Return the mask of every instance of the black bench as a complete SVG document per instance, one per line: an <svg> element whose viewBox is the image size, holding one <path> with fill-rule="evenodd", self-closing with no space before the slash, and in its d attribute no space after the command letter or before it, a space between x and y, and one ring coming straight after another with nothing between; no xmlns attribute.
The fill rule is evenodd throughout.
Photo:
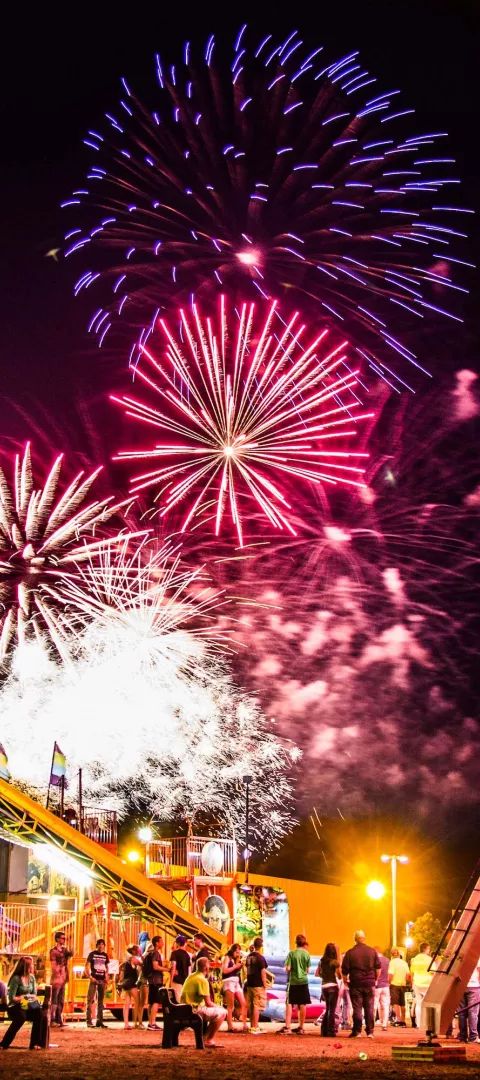
<svg viewBox="0 0 480 1080"><path fill-rule="evenodd" d="M192 1028L195 1038L196 1049L204 1050L204 1022L201 1016L196 1013L189 1004L178 1004L173 991L163 987L160 991L159 996L163 1011L163 1027L162 1048L168 1049L178 1047L180 1031L188 1028Z"/></svg>

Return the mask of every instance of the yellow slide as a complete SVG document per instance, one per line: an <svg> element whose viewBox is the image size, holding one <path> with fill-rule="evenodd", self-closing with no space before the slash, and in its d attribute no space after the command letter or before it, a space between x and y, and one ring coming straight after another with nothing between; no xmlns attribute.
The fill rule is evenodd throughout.
<svg viewBox="0 0 480 1080"><path fill-rule="evenodd" d="M156 923L160 929L174 937L180 932L190 937L201 931L208 944L216 950L226 944L226 939L212 930L202 921L180 907L167 890L123 862L100 845L82 834L9 783L0 779L0 824L7 833L28 843L47 843L73 860L86 872L91 875L100 890L107 893L115 899L123 910L127 910Z"/></svg>

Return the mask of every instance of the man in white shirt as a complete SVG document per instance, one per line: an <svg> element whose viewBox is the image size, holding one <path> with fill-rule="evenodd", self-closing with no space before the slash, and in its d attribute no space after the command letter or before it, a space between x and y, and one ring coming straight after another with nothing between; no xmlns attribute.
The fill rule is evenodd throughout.
<svg viewBox="0 0 480 1080"><path fill-rule="evenodd" d="M421 1028L421 1010L424 997L432 979L434 969L430 968L431 960L431 952L430 945L426 942L422 942L419 947L419 952L411 959L410 966L415 1007L415 1017L417 1028Z"/></svg>
<svg viewBox="0 0 480 1080"><path fill-rule="evenodd" d="M391 957L388 970L391 1004L395 1014L397 1025L406 1026L405 1017L405 993L407 986L410 982L410 972L407 962L403 960L398 949L394 948L391 953Z"/></svg>

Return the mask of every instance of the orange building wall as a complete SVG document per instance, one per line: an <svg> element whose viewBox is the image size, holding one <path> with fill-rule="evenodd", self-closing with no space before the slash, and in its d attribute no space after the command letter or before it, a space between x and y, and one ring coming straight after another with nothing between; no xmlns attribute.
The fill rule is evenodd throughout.
<svg viewBox="0 0 480 1080"><path fill-rule="evenodd" d="M291 944L298 933L304 934L308 940L310 952L315 955L321 954L327 942L334 941L343 952L352 945L355 930L361 929L365 931L368 943L383 949L387 948L390 938L390 900L388 892L381 901L373 901L367 897L364 885L345 885L337 886L250 874L248 879L252 885L264 885L284 891L289 903L289 923ZM239 881L245 880L243 875L239 875Z"/></svg>

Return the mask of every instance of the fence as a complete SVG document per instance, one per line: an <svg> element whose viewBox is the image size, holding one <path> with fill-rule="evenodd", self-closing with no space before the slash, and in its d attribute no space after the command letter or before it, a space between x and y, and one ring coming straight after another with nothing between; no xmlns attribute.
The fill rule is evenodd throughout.
<svg viewBox="0 0 480 1080"><path fill-rule="evenodd" d="M237 851L235 842L230 839L190 836L183 836L147 843L146 848L146 857L147 873L159 879L166 879L178 877L202 877L220 879L229 879L235 877L237 866Z"/></svg>

